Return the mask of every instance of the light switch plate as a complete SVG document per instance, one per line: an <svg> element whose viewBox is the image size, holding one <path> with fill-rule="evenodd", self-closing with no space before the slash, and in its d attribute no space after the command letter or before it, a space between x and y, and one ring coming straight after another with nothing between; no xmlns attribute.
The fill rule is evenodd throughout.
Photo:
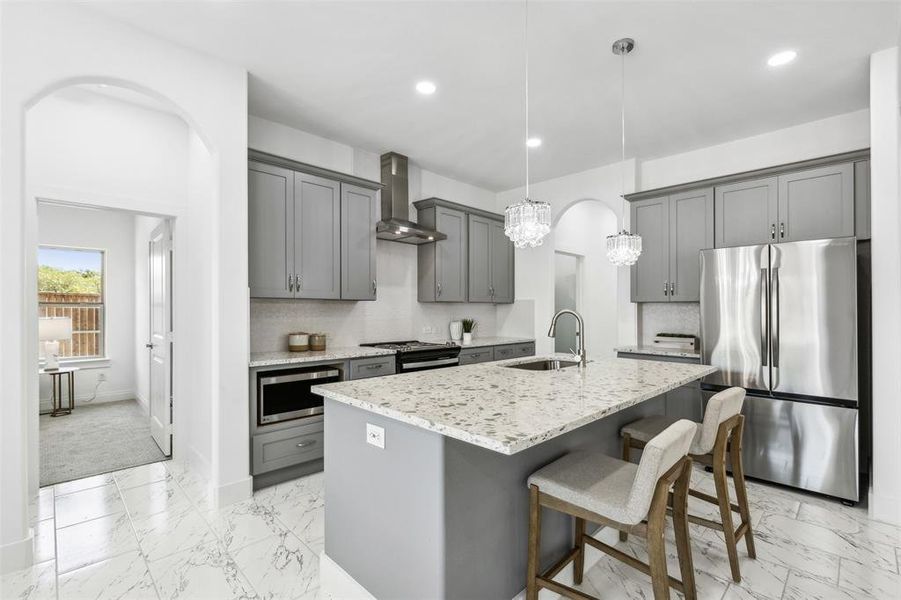
<svg viewBox="0 0 901 600"><path fill-rule="evenodd" d="M382 427L367 423L366 430L366 440L368 444L375 446L381 449L385 449L385 429Z"/></svg>

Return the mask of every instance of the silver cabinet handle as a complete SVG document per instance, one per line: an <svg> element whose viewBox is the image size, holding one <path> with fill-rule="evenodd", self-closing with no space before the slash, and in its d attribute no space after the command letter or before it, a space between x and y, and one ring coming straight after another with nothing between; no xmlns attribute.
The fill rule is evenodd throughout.
<svg viewBox="0 0 901 600"><path fill-rule="evenodd" d="M296 291L300 291L301 287L301 279L300 275L296 274L295 275L295 285Z"/></svg>
<svg viewBox="0 0 901 600"><path fill-rule="evenodd" d="M288 276L288 287L289 291L294 291L293 281L293 277L290 273Z"/></svg>
<svg viewBox="0 0 901 600"><path fill-rule="evenodd" d="M375 370L383 368L384 364L383 363L379 363L377 364L367 365L364 367L368 370Z"/></svg>
<svg viewBox="0 0 901 600"><path fill-rule="evenodd" d="M670 282L670 295L673 296L675 295L675 284L674 282Z"/></svg>
<svg viewBox="0 0 901 600"><path fill-rule="evenodd" d="M783 238L785 237L785 227L784 222L781 222L780 225L780 237Z"/></svg>
<svg viewBox="0 0 901 600"><path fill-rule="evenodd" d="M310 446L316 443L316 441L314 440L307 440L309 441L304 441L296 444L297 448L302 448Z"/></svg>
<svg viewBox="0 0 901 600"><path fill-rule="evenodd" d="M438 284L437 282L437 287L436 291L437 293L437 297L440 297L441 295L441 286L440 281Z"/></svg>
<svg viewBox="0 0 901 600"><path fill-rule="evenodd" d="M663 292L665 296L668 295L668 282L666 281L665 280L663 288Z"/></svg>
<svg viewBox="0 0 901 600"><path fill-rule="evenodd" d="M772 225L771 223L771 239L775 239L776 237L776 227L774 222Z"/></svg>
<svg viewBox="0 0 901 600"><path fill-rule="evenodd" d="M372 282L372 292L374 296L377 292L377 283L375 279L373 279Z"/></svg>

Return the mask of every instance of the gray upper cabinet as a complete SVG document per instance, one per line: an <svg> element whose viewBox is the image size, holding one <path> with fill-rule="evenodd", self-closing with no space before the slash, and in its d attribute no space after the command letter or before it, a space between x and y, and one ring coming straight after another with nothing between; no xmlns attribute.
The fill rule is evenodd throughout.
<svg viewBox="0 0 901 600"><path fill-rule="evenodd" d="M503 220L490 220L491 232L489 250L491 269L491 291L492 301L496 303L513 303L515 298L514 270L514 247L512 242L505 234Z"/></svg>
<svg viewBox="0 0 901 600"><path fill-rule="evenodd" d="M770 243L775 238L778 215L777 177L750 180L715 187L715 247L728 247Z"/></svg>
<svg viewBox="0 0 901 600"><path fill-rule="evenodd" d="M854 163L843 163L782 175L778 178L779 184L779 219L777 240L781 242L852 236L854 235Z"/></svg>
<svg viewBox="0 0 901 600"><path fill-rule="evenodd" d="M668 302L669 236L669 198L665 196L632 202L630 207L632 231L642 237L642 253L637 262L631 268L631 292L632 302Z"/></svg>
<svg viewBox="0 0 901 600"><path fill-rule="evenodd" d="M348 184L341 184L341 298L351 300L375 300L377 288L376 263L376 225L378 218L378 191Z"/></svg>
<svg viewBox="0 0 901 600"><path fill-rule="evenodd" d="M248 181L249 259L249 279L250 295L254 297L293 298L293 282L289 288L289 275L293 278L294 266L293 197L294 175L292 171L278 167L255 162L249 162Z"/></svg>
<svg viewBox="0 0 901 600"><path fill-rule="evenodd" d="M468 215L468 298L470 302L492 302L491 288L492 284L491 271L491 266L492 223L490 219L476 215Z"/></svg>
<svg viewBox="0 0 901 600"><path fill-rule="evenodd" d="M294 194L295 199L294 216L295 245L295 298L336 299L340 297L340 184L335 181L303 173L295 173Z"/></svg>
<svg viewBox="0 0 901 600"><path fill-rule="evenodd" d="M669 196L669 301L697 302L700 298L700 272L699 251L713 247L713 228L714 205L713 191L710 187Z"/></svg>
<svg viewBox="0 0 901 600"><path fill-rule="evenodd" d="M459 210L440 205L434 205L418 211L418 222L425 227L433 228L447 236L446 240L418 245L418 301L457 302L465 302L467 298L467 215Z"/></svg>

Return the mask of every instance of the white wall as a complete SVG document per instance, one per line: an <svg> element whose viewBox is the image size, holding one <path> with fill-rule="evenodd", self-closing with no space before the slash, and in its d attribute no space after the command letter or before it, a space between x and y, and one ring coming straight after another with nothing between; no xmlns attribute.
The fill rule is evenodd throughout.
<svg viewBox="0 0 901 600"><path fill-rule="evenodd" d="M498 308L498 335L525 336L536 336L536 352L553 352L553 341L545 335L554 311L554 250L558 245L557 232L553 230L539 248L516 249L515 256L516 303ZM600 200L618 219L623 211L620 197L624 176L626 193L633 191L635 179L635 162L630 160L623 167L618 163L554 179L532 184L530 194L533 199L551 203L553 219L559 219L569 206L584 200ZM629 269L619 267L616 274L616 303L617 339L613 345L635 343L637 333L635 305L629 302ZM507 205L521 200L524 196L524 187L498 193L496 197L496 210L502 212ZM596 236L603 238L617 230L606 218L604 223L590 223ZM568 240L562 239L559 243L565 245Z"/></svg>
<svg viewBox="0 0 901 600"><path fill-rule="evenodd" d="M287 349L287 333L298 330L326 332L331 346L354 345L363 342L425 338L447 335L449 321L470 316L480 322L476 335L490 336L496 333L496 308L488 304L417 303L417 251L415 246L382 240L377 241L378 300L371 302L268 300L251 300L251 352ZM248 134L251 148L302 162L378 181L380 177L379 155L251 115ZM495 196L493 192L421 169L415 163L415 157L410 157L409 182L410 202L433 196L488 210L494 210ZM410 213L415 220L415 209L411 205Z"/></svg>
<svg viewBox="0 0 901 600"><path fill-rule="evenodd" d="M202 425L211 440L207 456L214 500L224 504L251 495L248 446L247 367L248 342L246 168L247 128L247 84L245 71L143 33L83 7L59 3L1 3L0 8L0 160L0 279L6 283L0 293L0 378L4 383L4 396L0 408L0 572L31 564L32 535L28 525L28 496L37 492L37 413L29 408L38 395L36 304L32 299L36 284L34 247L37 243L37 210L32 189L26 189L24 144L28 110L49 93L75 83L104 83L146 92L169 104L200 136L210 157L204 206L188 206L184 198L149 197L136 191L81 201L94 205L176 217L176 242L203 239L205 243L198 251L201 270L189 273L181 253L176 250L175 325L178 337L175 352L176 423L190 423L180 412L179 397L210 406L210 418ZM210 276L209 301L200 313L192 304L198 272ZM196 374L195 356L209 356L210 368L206 373ZM187 449L178 445L191 435L176 436L176 454L185 457ZM190 376L203 377L207 386L192 390ZM197 166L189 154L188 169ZM61 200L78 198L74 193Z"/></svg>
<svg viewBox="0 0 901 600"><path fill-rule="evenodd" d="M585 201L573 205L560 216L554 230L555 250L581 255L580 300L579 304L586 328L585 342L589 358L613 356L618 338L617 299L617 268L606 259L606 240L603 232L615 230L618 224L616 216L606 204L596 201Z"/></svg>
<svg viewBox="0 0 901 600"><path fill-rule="evenodd" d="M901 453L901 379L898 374L899 359L898 340L901 335L901 208L899 202L901 191L899 168L901 164L901 128L899 88L899 49L892 48L872 54L870 69L871 129L871 235L872 298L873 440L872 490L869 507L872 518L901 525L901 469L897 464Z"/></svg>
<svg viewBox="0 0 901 600"><path fill-rule="evenodd" d="M135 399L136 385L134 355L135 332L134 243L133 215L119 211L101 211L42 203L38 207L39 240L42 245L65 246L101 249L105 251L105 360L75 365L81 369L75 376L76 405L89 401L93 396L95 402ZM42 377L40 381L40 402L42 411L49 411L51 388L49 377ZM99 382L99 374L105 374L107 381Z"/></svg>

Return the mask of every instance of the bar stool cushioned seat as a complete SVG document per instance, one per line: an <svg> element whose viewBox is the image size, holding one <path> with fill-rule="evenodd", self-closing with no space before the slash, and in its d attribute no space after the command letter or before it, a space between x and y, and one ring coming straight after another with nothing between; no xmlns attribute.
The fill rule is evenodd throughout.
<svg viewBox="0 0 901 600"><path fill-rule="evenodd" d="M646 518L657 482L674 464L686 455L697 428L691 421L683 420L668 428L647 444L640 463L636 465L595 452L573 452L533 473L528 480L528 484L537 486L542 492L625 524L633 525L639 523Z"/></svg>
<svg viewBox="0 0 901 600"><path fill-rule="evenodd" d="M708 402L705 412L703 422L698 428L690 448L690 453L694 455L701 455L710 453L713 449L720 424L732 417L740 413L745 396L745 390L741 388L730 388L712 396ZM629 435L632 439L646 443L675 422L680 418L658 415L653 415L628 424L621 429L621 435Z"/></svg>

